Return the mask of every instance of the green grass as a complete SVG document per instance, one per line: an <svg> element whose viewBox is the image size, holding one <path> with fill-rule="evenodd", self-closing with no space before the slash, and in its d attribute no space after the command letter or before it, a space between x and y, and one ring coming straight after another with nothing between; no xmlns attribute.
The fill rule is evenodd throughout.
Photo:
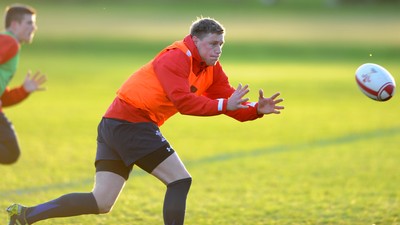
<svg viewBox="0 0 400 225"><path fill-rule="evenodd" d="M223 3L199 5L190 2L168 5L158 2L163 7L142 3L95 1L84 4L74 1L52 3L27 1L37 7L40 13L38 19L39 30L33 44L23 46L20 66L12 84L16 85L22 82L26 70L39 70L48 75L47 90L33 95L21 105L5 109L6 115L12 120L18 133L23 153L19 162L12 166L0 166L0 209L14 202L32 205L47 201L66 193L91 191L93 180L97 124L113 98L116 90L129 75L169 43L184 36L191 21L198 15L211 16L223 22L227 29L226 43L221 60L233 86L246 82L251 86L250 99L256 101L258 89L262 88L267 96L280 90L286 108L281 115L272 115L256 121L240 123L224 116L204 118L176 115L161 128L163 133L178 151L193 177L193 184L188 198L186 224L207 225L215 224L254 225L287 225L330 224L335 225L400 224L399 192L400 124L398 117L400 98L396 96L388 102L375 102L362 95L355 84L354 73L358 66L366 62L374 62L385 66L400 82L400 46L398 29L400 22L397 12L398 6L382 6L326 8L315 1L304 1L312 7L291 6L292 0L273 7L262 7L255 1L228 4L223 8ZM37 224L162 224L162 204L165 188L159 181L135 168L133 174L113 211L109 215L76 217L44 221ZM6 222L6 213L0 213L0 221Z"/></svg>

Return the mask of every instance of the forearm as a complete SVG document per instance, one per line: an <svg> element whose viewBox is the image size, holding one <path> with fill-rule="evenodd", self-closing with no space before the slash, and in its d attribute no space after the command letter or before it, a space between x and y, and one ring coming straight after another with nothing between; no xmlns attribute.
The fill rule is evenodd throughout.
<svg viewBox="0 0 400 225"><path fill-rule="evenodd" d="M233 111L228 111L224 114L226 115L237 120L241 122L249 121L257 119L263 117L263 114L259 114L257 109L258 103L257 103L248 102L248 103L244 104L248 106L248 108L235 110Z"/></svg>
<svg viewBox="0 0 400 225"><path fill-rule="evenodd" d="M1 97L2 106L5 107L14 105L19 103L25 99L29 96L29 93L25 90L23 86L18 86L20 87L12 88L13 89L6 88L2 96Z"/></svg>

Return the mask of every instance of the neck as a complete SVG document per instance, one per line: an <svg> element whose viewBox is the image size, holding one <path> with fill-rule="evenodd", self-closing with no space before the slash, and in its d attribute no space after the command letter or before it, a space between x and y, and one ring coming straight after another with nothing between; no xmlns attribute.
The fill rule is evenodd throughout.
<svg viewBox="0 0 400 225"><path fill-rule="evenodd" d="M21 43L19 39L17 37L15 33L11 28L7 28L6 31L6 33L10 35L15 38L18 42L19 43Z"/></svg>

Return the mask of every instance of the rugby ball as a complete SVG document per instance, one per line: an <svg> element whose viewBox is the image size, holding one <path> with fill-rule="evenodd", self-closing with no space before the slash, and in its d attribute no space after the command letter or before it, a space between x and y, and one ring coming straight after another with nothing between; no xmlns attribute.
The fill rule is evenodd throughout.
<svg viewBox="0 0 400 225"><path fill-rule="evenodd" d="M395 89L396 87L394 78L392 76L386 69L379 65L371 63L367 63L360 66L356 71L355 75L356 81L358 86L362 92L364 94L370 98L377 101L386 101L390 99L395 93Z"/></svg>

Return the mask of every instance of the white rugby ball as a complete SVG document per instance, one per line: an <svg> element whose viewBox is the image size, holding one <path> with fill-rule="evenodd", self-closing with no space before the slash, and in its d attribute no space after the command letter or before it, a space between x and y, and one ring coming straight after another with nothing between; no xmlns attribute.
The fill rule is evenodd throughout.
<svg viewBox="0 0 400 225"><path fill-rule="evenodd" d="M360 66L356 71L355 77L359 88L366 96L377 101L386 101L390 99L395 94L395 90L396 86L394 78L392 76L386 69L379 65L371 63L367 63Z"/></svg>

